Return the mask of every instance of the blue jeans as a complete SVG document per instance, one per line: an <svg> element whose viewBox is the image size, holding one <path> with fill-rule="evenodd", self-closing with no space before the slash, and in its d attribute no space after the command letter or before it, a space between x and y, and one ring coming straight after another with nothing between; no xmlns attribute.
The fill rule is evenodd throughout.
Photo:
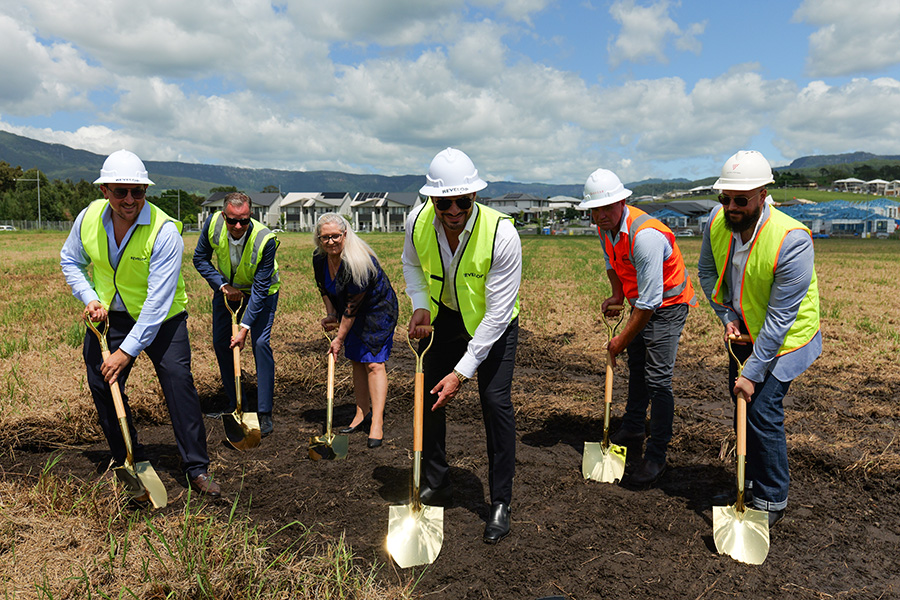
<svg viewBox="0 0 900 600"><path fill-rule="evenodd" d="M658 463L665 463L668 444L672 436L674 412L674 399L672 389L672 379L679 340L689 310L687 304L677 304L657 309L645 327L627 347L629 371L629 392L622 427L630 433L645 432L645 422L648 404L650 408L650 437L647 442L643 458Z"/></svg>
<svg viewBox="0 0 900 600"><path fill-rule="evenodd" d="M745 476L747 489L752 490L754 508L769 511L783 510L787 504L789 483L790 479L784 421L783 400L792 382L782 382L767 372L763 381L755 384L755 390L751 401L747 406L747 451ZM733 345L736 356L743 362L752 353L752 345ZM730 391L737 377L737 364L729 354L729 385ZM732 395L732 400L736 403L736 397Z"/></svg>
<svg viewBox="0 0 900 600"><path fill-rule="evenodd" d="M256 321L251 327L250 333L257 374L257 392L258 402L257 413L271 413L273 406L275 368L273 354L270 344L270 336L278 301L278 292L266 298L263 309ZM232 411L236 408L236 399L234 375L233 351L229 347L232 334L232 322L231 315L224 305L223 294L214 294L212 304L213 344L225 391ZM243 405L242 410L247 411L246 398L242 393ZM239 323L246 302L237 318Z"/></svg>

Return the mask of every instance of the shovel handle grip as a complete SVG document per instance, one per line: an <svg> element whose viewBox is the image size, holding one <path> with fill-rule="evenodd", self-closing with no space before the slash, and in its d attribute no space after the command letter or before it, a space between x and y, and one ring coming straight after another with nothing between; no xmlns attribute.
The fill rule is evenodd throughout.
<svg viewBox="0 0 900 600"><path fill-rule="evenodd" d="M748 343L752 342L751 336L747 334L742 334L738 335L734 334L730 334L727 339L731 342L735 342Z"/></svg>
<svg viewBox="0 0 900 600"><path fill-rule="evenodd" d="M330 405L333 401L334 395L335 364L335 359L333 354L329 353L328 355L327 378L327 399Z"/></svg>

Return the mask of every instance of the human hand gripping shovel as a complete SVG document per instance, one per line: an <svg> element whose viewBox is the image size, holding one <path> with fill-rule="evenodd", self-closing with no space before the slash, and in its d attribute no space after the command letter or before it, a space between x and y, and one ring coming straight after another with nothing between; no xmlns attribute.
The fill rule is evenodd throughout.
<svg viewBox="0 0 900 600"><path fill-rule="evenodd" d="M733 506L713 506L713 535L717 551L721 554L727 554L737 561L752 564L762 564L766 558L770 545L768 513L760 510L747 508L744 504L746 447L746 405L748 400L742 394L737 397L737 449L737 499ZM741 376L744 365L735 355L732 349L732 342L751 342L750 335L730 335L728 341L728 349L737 364L737 375Z"/></svg>
<svg viewBox="0 0 900 600"><path fill-rule="evenodd" d="M126 450L126 457L124 465L113 469L116 476L124 485L135 501L142 502L149 500L154 508L161 508L167 505L167 493L164 485L148 460L134 463L132 445L125 409L118 381L109 384L116 413ZM90 329L97 337L100 344L102 357L104 361L110 356L110 352L107 341L108 323L104 320L105 325L102 334L91 320L86 311L83 318Z"/></svg>
<svg viewBox="0 0 900 600"><path fill-rule="evenodd" d="M241 366L240 359L240 346L236 345L233 349L236 407L233 413L221 415L227 441L230 445L239 450L245 450L257 447L261 439L261 433L257 413L242 412ZM240 329L237 318L243 304L243 294L236 310L233 311L226 294L223 299L232 319L232 336L236 336Z"/></svg>
<svg viewBox="0 0 900 600"><path fill-rule="evenodd" d="M613 380L612 357L607 349L605 389L603 436L603 443L591 442L584 442L584 449L582 469L584 478L606 483L613 483L622 479L624 473L627 448L609 443L609 429ZM614 337L616 330L624 318L623 305L610 305L606 310L619 310L620 317L613 327L604 314L604 320L608 333L608 341Z"/></svg>
<svg viewBox="0 0 900 600"><path fill-rule="evenodd" d="M414 454L412 476L411 503L407 505L390 507L387 546L388 551L398 565L403 568L433 563L441 549L443 540L443 507L422 505L420 497L421 459L423 443L424 385L423 358L433 343L435 334L431 330L431 339L427 347L419 355L416 351L408 337L407 341L417 359L415 381L413 446Z"/></svg>
<svg viewBox="0 0 900 600"><path fill-rule="evenodd" d="M325 434L321 436L315 436L310 439L309 451L309 457L315 461L323 459L330 460L345 458L348 453L349 435L332 434L335 358L329 350L328 357L326 425ZM325 336L330 340L332 339L326 331Z"/></svg>

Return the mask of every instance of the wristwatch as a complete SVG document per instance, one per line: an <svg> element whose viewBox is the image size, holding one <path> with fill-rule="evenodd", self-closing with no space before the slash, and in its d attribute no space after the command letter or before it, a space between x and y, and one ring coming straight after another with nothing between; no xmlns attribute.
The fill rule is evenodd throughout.
<svg viewBox="0 0 900 600"><path fill-rule="evenodd" d="M459 381L460 384L464 384L469 378L464 375L457 370L455 369L454 368L453 372L457 377Z"/></svg>

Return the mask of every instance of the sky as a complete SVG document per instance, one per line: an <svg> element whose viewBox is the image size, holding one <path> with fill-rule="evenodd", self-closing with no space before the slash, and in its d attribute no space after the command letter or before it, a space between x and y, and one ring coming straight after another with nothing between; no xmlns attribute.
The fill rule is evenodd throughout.
<svg viewBox="0 0 900 600"><path fill-rule="evenodd" d="M305 171L329 170L390 175L423 174L434 155L448 145L466 151L485 180L580 184L599 166L615 171L623 181L681 177L691 180L718 175L724 161L739 149L757 149L776 167L806 155L861 151L900 155L900 3L895 0L825 0L734 2L607 0L148 0L139 3L125 0L0 0L0 130L103 154L127 147L144 159Z"/></svg>

